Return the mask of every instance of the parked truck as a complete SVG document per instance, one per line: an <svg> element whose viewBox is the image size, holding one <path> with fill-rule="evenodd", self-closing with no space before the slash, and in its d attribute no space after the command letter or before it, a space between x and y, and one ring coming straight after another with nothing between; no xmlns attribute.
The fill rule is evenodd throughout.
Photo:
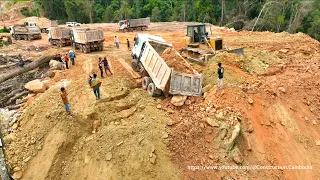
<svg viewBox="0 0 320 180"><path fill-rule="evenodd" d="M197 72L193 69L193 73L191 74L179 72L168 66L167 62L159 55L164 53L168 48L173 50L176 55L180 56L178 52L172 48L172 45L167 43L161 37L149 35L142 34L138 34L135 38L135 43L134 47L132 51L132 55L133 59L131 65L134 71L142 73L142 85L143 89L146 89L149 94L154 97L162 94L163 92L166 96L169 94L174 94L190 96L202 96L202 87L203 77Z"/></svg>
<svg viewBox="0 0 320 180"><path fill-rule="evenodd" d="M134 19L124 20L119 21L120 31L124 32L138 31L143 31L147 29L147 28L150 24L150 18L142 18L138 19Z"/></svg>
<svg viewBox="0 0 320 180"><path fill-rule="evenodd" d="M56 27L58 26L58 22L57 20L45 21L40 21L40 20L36 22L24 22L24 25L29 26L39 26L40 29L42 33L46 33L47 29L50 27Z"/></svg>
<svg viewBox="0 0 320 180"><path fill-rule="evenodd" d="M71 45L70 30L70 28L60 27L51 27L47 29L48 37L48 41L49 41L51 45L56 45L60 47L62 47L66 46Z"/></svg>
<svg viewBox="0 0 320 180"><path fill-rule="evenodd" d="M103 29L97 28L98 29L80 28L73 28L70 32L70 36L72 43L73 48L76 49L81 49L79 50L85 53L88 53L94 50L104 51L103 50L104 34Z"/></svg>
<svg viewBox="0 0 320 180"><path fill-rule="evenodd" d="M38 26L34 26L18 25L13 25L15 26L10 26L10 33L15 40L29 40L40 39L42 38L41 33L41 31L39 27Z"/></svg>

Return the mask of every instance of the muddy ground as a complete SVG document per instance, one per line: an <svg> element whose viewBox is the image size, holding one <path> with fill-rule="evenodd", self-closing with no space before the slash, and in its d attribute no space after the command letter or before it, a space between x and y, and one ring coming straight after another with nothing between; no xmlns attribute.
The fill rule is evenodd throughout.
<svg viewBox="0 0 320 180"><path fill-rule="evenodd" d="M19 167L23 173L22 179L197 179L316 179L320 177L319 154L320 90L320 43L301 33L296 34L263 32L233 32L212 26L213 34L223 36L226 44L232 48L245 47L245 56L221 54L209 60L206 67L191 63L195 70L204 75L204 96L196 98L190 96L183 107L175 107L170 102L170 98L153 98L135 84L136 79L127 67L131 59L130 52L126 46L126 38L132 41L137 32L125 33L117 32L117 24L95 24L87 26L102 27L105 31L104 51L84 54L77 51L76 66L72 66L70 70L62 71L54 77L55 85L39 96L24 111L19 120L18 126L7 145L9 159L12 169ZM40 56L68 52L69 47L60 48L50 47L45 37L40 40L30 42L20 41L0 51L7 53L14 51L23 52L24 56L34 59ZM182 47L182 38L185 34L186 23L152 23L147 33L161 36L178 50ZM87 76L92 73L99 73L97 58L106 56L109 60L113 74L102 79L101 100L97 101L87 83ZM216 165L258 165L287 166L291 165L312 166L312 170L212 170L207 167ZM66 86L72 111L77 117L73 118L66 114L58 92L62 85ZM224 90L215 89L217 62L222 62L225 69ZM115 35L119 37L121 49L116 49L113 40ZM98 132L92 134L93 126L98 126Z"/></svg>

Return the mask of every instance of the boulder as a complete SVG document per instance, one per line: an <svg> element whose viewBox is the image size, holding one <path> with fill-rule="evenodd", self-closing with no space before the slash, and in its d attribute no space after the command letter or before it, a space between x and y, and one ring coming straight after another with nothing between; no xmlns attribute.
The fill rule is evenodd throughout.
<svg viewBox="0 0 320 180"><path fill-rule="evenodd" d="M50 79L45 79L41 81L45 86L46 88L47 89L53 86L54 84L54 80L53 80L49 78Z"/></svg>
<svg viewBox="0 0 320 180"><path fill-rule="evenodd" d="M213 127L219 127L219 125L214 119L207 117L206 119L205 117L205 122L209 125Z"/></svg>
<svg viewBox="0 0 320 180"><path fill-rule="evenodd" d="M20 171L16 171L12 176L13 179L16 180L20 179L21 178L23 174L21 170Z"/></svg>
<svg viewBox="0 0 320 180"><path fill-rule="evenodd" d="M44 84L45 83L43 83L38 79L31 81L26 84L25 85L24 87L29 90L36 93L41 93L45 92L46 88Z"/></svg>
<svg viewBox="0 0 320 180"><path fill-rule="evenodd" d="M236 146L231 152L232 157L233 161L237 163L238 164L242 164L244 160L244 159L240 151Z"/></svg>
<svg viewBox="0 0 320 180"><path fill-rule="evenodd" d="M171 104L173 104L175 106L180 107L178 106L183 106L186 100L187 100L187 96L175 95L174 95L171 100Z"/></svg>
<svg viewBox="0 0 320 180"><path fill-rule="evenodd" d="M49 64L50 68L50 69L55 70L61 70L62 68L62 66L61 66L59 61L54 60L50 60Z"/></svg>

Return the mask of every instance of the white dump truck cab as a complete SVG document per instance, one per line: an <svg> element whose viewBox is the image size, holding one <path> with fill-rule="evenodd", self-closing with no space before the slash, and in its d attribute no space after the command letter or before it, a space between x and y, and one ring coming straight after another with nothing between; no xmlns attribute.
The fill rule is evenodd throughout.
<svg viewBox="0 0 320 180"><path fill-rule="evenodd" d="M134 39L134 45L132 49L132 56L134 59L138 59L142 54L143 46L144 43L150 40L153 40L165 43L167 42L162 38L159 36L143 34L137 34Z"/></svg>
<svg viewBox="0 0 320 180"><path fill-rule="evenodd" d="M120 21L119 22L120 30L122 30L128 27L128 21L126 20L122 20Z"/></svg>
<svg viewBox="0 0 320 180"><path fill-rule="evenodd" d="M13 26L9 26L9 30L12 37L14 33L14 31Z"/></svg>

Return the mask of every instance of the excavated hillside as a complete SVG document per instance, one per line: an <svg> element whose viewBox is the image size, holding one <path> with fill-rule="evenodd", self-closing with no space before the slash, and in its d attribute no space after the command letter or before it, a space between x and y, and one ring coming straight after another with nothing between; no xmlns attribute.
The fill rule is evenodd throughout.
<svg viewBox="0 0 320 180"><path fill-rule="evenodd" d="M126 45L127 37L131 42L137 32L119 33L115 24L96 24L87 26L102 27L105 31L104 51L84 54L77 51L76 65L65 71L56 71L55 77L51 78L53 85L43 93L37 94L35 99L23 110L12 133L5 137L8 157L13 174L27 180L62 179L277 179L316 179L320 177L320 160L319 156L320 146L320 92L320 43L301 33L296 34L263 32L233 32L224 28L212 27L213 33L224 37L225 44L232 48L245 47L245 56L224 53L214 56L205 66L189 63L204 76L203 97L188 97L183 106L177 107L171 103L171 97L152 98L142 89L137 81L139 75L130 69L131 54ZM19 52L30 52L22 54L26 59L58 53L66 53L71 47L57 48L48 48L49 44L44 37L27 45L23 40L0 50L9 54L14 48ZM186 23L153 23L146 33L161 36L178 50L183 47L182 38L185 34ZM88 74L100 72L97 66L97 57L107 57L114 75L109 75L102 79L101 100L96 100L92 91L87 82ZM224 165L238 166L312 166L312 170L264 169L252 170L225 170L213 168ZM65 86L69 96L70 106L75 117L68 116L65 112L59 92L61 86ZM224 89L216 90L218 61L225 67ZM112 39L115 35L119 37L121 49L116 49ZM31 45L35 47L47 47L41 51L27 48Z"/></svg>

